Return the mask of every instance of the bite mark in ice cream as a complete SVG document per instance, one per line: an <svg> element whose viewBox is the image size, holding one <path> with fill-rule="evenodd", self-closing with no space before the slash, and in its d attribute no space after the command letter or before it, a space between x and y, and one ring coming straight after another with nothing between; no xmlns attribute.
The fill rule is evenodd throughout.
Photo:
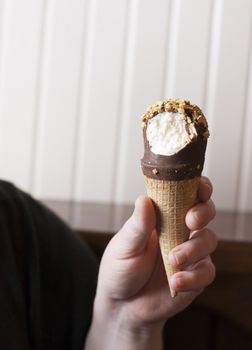
<svg viewBox="0 0 252 350"><path fill-rule="evenodd" d="M146 136L150 146L152 152L156 154L169 156L174 154L178 152L182 149L196 137L197 137L197 132L194 126L191 122L188 122L187 118L183 114L170 112L164 112L158 114L154 117L148 120L146 128Z"/></svg>

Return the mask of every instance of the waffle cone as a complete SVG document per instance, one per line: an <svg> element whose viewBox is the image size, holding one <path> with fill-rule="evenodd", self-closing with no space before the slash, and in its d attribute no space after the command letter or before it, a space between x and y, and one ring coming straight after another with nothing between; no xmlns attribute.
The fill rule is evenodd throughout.
<svg viewBox="0 0 252 350"><path fill-rule="evenodd" d="M200 176L198 176L191 179L176 181L160 180L151 178L145 176L145 182L148 196L152 199L156 207L158 219L158 224L159 242L163 261L168 281L171 276L177 271L168 262L168 256L170 251L176 246L187 240L190 232L185 223L185 216L187 212L195 203L197 199L197 194ZM176 297L176 291L170 288L171 297Z"/></svg>

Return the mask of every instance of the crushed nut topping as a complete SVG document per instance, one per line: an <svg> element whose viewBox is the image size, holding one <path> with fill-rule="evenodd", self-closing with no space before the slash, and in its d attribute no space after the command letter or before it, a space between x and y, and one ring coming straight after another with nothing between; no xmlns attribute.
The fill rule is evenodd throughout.
<svg viewBox="0 0 252 350"><path fill-rule="evenodd" d="M183 114L187 121L190 120L190 123L193 123L200 134L206 139L209 137L208 124L206 119L202 111L197 105L193 104L188 100L178 99L167 99L169 100L160 101L154 104L150 105L146 111L141 118L142 122L142 127L144 128L149 120L158 114L164 112L172 112L177 113Z"/></svg>

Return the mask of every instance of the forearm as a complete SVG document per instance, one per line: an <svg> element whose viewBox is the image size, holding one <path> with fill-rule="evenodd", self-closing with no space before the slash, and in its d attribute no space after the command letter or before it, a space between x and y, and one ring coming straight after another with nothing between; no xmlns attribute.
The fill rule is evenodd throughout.
<svg viewBox="0 0 252 350"><path fill-rule="evenodd" d="M104 317L96 312L94 312L94 316L86 341L84 348L86 350L101 350L99 349L108 350L116 349L127 350L162 350L162 325L154 325L142 327L130 326L129 322L122 319L119 315L113 316L111 312Z"/></svg>

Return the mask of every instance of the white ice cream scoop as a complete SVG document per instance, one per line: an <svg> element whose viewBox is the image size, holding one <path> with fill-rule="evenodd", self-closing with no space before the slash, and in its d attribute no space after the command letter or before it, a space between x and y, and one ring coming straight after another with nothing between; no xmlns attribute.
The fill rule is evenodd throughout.
<svg viewBox="0 0 252 350"><path fill-rule="evenodd" d="M148 120L147 125L146 132L146 136L150 146L151 151L156 154L169 156L175 154L185 147L189 143L191 142L193 138L197 137L197 132L193 123L189 122L188 121L184 114L176 112L164 112L158 114L154 117Z"/></svg>

